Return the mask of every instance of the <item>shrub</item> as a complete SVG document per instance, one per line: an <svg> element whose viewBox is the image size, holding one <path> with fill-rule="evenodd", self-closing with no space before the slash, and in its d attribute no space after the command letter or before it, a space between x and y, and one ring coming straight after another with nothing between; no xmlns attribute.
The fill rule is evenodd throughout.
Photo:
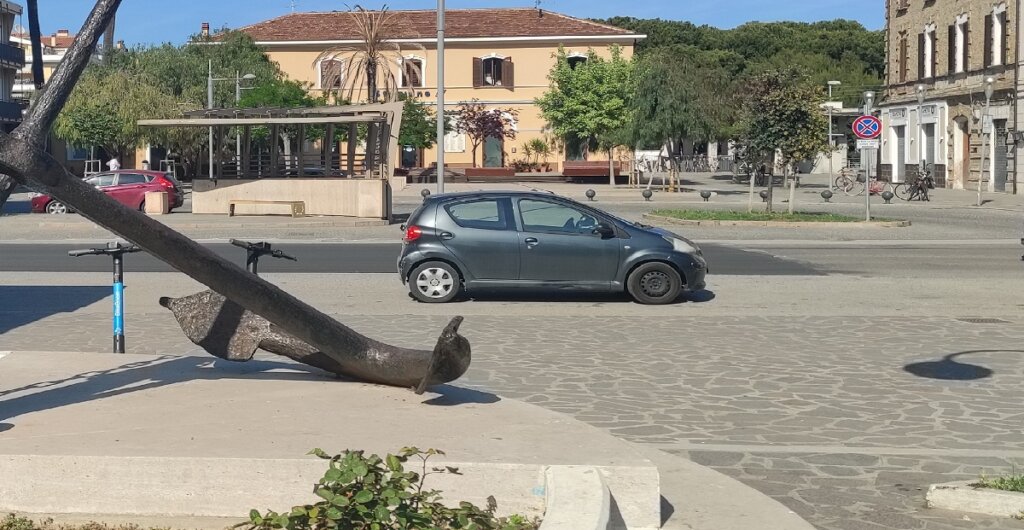
<svg viewBox="0 0 1024 530"><path fill-rule="evenodd" d="M482 509L468 502L461 502L456 509L442 505L440 491L424 489L425 477L434 474L461 474L455 467L433 467L428 471L427 462L432 456L445 454L433 449L422 451L413 446L382 458L376 455L366 456L363 451L346 451L339 455L331 456L319 449L312 450L310 454L329 461L329 468L314 487L314 493L322 500L312 504L297 506L285 513L250 511L250 522L236 525L251 530L310 530L353 529L381 530L404 529L533 530L539 525L520 516L500 518L495 515L496 501L489 496L487 509ZM406 471L406 464L415 457L420 472Z"/></svg>

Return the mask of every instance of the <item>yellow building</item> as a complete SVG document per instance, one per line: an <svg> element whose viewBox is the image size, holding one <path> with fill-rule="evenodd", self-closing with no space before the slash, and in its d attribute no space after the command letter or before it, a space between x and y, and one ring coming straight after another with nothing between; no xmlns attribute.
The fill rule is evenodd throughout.
<svg viewBox="0 0 1024 530"><path fill-rule="evenodd" d="M13 89L17 71L25 65L25 58L24 51L12 38L15 20L22 12L21 6L10 2L0 0L0 126L4 132L10 132L21 120L24 106L15 95Z"/></svg>
<svg viewBox="0 0 1024 530"><path fill-rule="evenodd" d="M460 104L476 99L489 107L517 110L516 140L488 140L477 155L477 164L489 167L503 166L522 156L522 145L533 138L544 137L545 122L533 101L549 89L548 74L555 65L554 53L562 45L571 56L584 60L588 49L608 58L612 44L621 46L624 58L632 58L635 42L645 37L622 29L543 10L524 9L462 9L446 11L445 87L446 111L450 113ZM291 14L241 28L257 42L291 79L309 83L314 92L321 93L345 85L331 72L345 72L345 62L352 54L341 51L325 56L326 52L360 44L355 16L350 12L314 12ZM433 102L437 89L436 11L432 10L392 11L389 40L400 48L391 67L398 83L423 101ZM449 134L445 141L446 163L453 167L467 167L473 164L470 141L461 134ZM408 152L403 158L404 166L425 166L437 159L432 149L422 153ZM551 157L553 164L565 158L563 154Z"/></svg>

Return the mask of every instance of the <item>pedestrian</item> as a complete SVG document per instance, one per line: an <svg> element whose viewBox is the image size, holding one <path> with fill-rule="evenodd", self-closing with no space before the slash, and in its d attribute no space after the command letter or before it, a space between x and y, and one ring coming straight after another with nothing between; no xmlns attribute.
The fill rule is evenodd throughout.
<svg viewBox="0 0 1024 530"><path fill-rule="evenodd" d="M121 166L120 163L115 156L110 159L106 164L111 171L115 171L119 170Z"/></svg>
<svg viewBox="0 0 1024 530"><path fill-rule="evenodd" d="M150 171L150 164L148 160L143 160L142 163L142 170L148 171L149 169Z"/></svg>

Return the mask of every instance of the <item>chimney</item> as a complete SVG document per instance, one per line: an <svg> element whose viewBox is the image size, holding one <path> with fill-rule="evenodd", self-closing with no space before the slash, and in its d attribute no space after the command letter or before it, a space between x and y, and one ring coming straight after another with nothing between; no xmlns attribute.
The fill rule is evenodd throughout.
<svg viewBox="0 0 1024 530"><path fill-rule="evenodd" d="M125 42L122 40L118 40L116 44L116 48L119 50L123 51L126 49Z"/></svg>
<svg viewBox="0 0 1024 530"><path fill-rule="evenodd" d="M58 35L56 36L69 36L69 30L67 29L58 29L56 34Z"/></svg>
<svg viewBox="0 0 1024 530"><path fill-rule="evenodd" d="M203 22L201 25L201 36L205 37L209 37L210 33L210 26L208 22Z"/></svg>

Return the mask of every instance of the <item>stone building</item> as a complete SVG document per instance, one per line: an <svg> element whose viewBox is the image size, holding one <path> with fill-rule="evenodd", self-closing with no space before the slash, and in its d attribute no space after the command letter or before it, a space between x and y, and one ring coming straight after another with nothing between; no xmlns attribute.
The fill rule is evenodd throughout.
<svg viewBox="0 0 1024 530"><path fill-rule="evenodd" d="M1018 192L1017 161L1024 147L1018 122L1024 109L1018 109L1018 96L1021 92L1018 2L1011 0L886 0L887 71L886 88L880 107L883 125L880 174L884 178L900 181L912 175L922 160L933 165L937 185L955 189L975 189L980 175L988 191ZM994 81L990 112L993 127L982 166L983 124L986 80L990 76ZM919 104L918 93L924 94L923 104Z"/></svg>

